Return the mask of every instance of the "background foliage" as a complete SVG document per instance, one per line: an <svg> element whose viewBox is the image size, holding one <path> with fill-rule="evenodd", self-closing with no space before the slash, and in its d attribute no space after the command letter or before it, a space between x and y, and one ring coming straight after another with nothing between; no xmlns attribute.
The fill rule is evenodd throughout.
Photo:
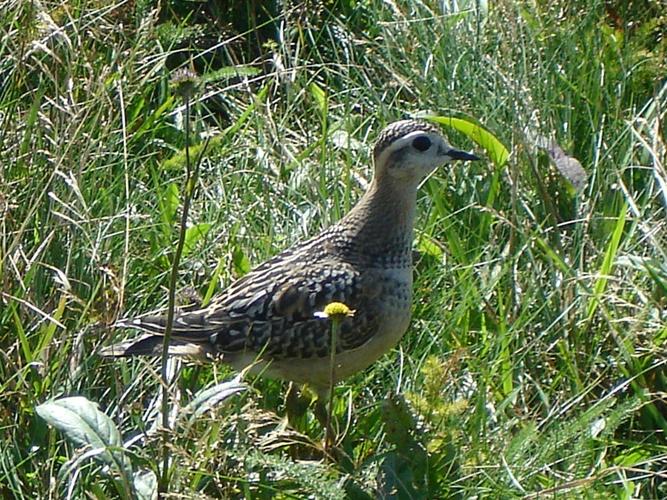
<svg viewBox="0 0 667 500"><path fill-rule="evenodd" d="M251 379L252 389L171 430L172 491L186 497L446 498L535 496L666 498L665 306L667 287L665 214L667 185L664 120L667 107L667 15L660 0L622 1L413 2L407 1L206 2L130 0L7 1L0 7L0 358L0 493L11 498L132 496L124 476L50 427L35 412L39 404L66 396L86 396L114 421L123 447L120 469L157 470L157 368L149 361L107 361L97 353L121 334L110 327L116 319L164 306L183 188L184 162L183 106L168 84L176 69L190 66L203 78L195 109L197 137L211 136L194 199L179 288L207 298L269 256L337 220L353 205L370 178L369 148L382 126L407 114L453 115L480 123L511 151L510 160L451 167L434 175L420 192L414 320L399 349L338 387L336 412L344 454L334 464L321 461L319 425L308 415L294 427L284 425L283 383ZM200 390L233 375L223 366L183 364L173 393L185 407ZM588 182L578 190L552 165L543 140L553 140L583 165ZM447 129L452 144L491 156L460 133Z"/></svg>

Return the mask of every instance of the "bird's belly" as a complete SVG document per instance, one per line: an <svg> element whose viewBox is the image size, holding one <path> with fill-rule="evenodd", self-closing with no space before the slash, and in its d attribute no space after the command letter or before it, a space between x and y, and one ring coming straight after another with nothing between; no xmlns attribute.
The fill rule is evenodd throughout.
<svg viewBox="0 0 667 500"><path fill-rule="evenodd" d="M378 333L371 338L365 343L357 348L339 353L336 357L336 380L338 381L366 368L372 364L384 354L396 346L406 331L410 321L410 310L402 314L387 314L379 326ZM329 380L329 374L327 373L326 383L328 384Z"/></svg>
<svg viewBox="0 0 667 500"><path fill-rule="evenodd" d="M357 372L365 369L396 345L406 331L410 321L410 314L398 316L387 316L383 322L378 333L361 346L337 354L335 362L335 381L337 382ZM257 367L256 371L264 370L267 375L310 385L318 392L328 387L330 382L330 366L329 357L321 358L274 360L267 364Z"/></svg>

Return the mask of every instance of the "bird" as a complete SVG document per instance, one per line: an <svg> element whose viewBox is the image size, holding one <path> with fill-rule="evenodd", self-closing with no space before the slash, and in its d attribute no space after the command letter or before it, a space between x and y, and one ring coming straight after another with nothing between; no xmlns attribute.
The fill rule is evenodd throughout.
<svg viewBox="0 0 667 500"><path fill-rule="evenodd" d="M315 236L286 249L259 265L229 286L204 307L176 312L169 344L169 354L218 359L240 371L252 366L251 372L308 386L320 397L326 398L327 390L336 383L368 367L397 344L407 330L411 319L413 288L413 237L418 186L437 168L454 160L479 160L476 155L451 147L436 125L426 121L410 119L391 123L380 133L372 151L374 174L365 193L344 217ZM144 335L102 349L103 356L161 355L167 314L154 313L117 322L116 326L141 330ZM352 312L339 322L335 342L331 342L331 324L320 313L331 302L344 303ZM336 371L330 370L330 358Z"/></svg>

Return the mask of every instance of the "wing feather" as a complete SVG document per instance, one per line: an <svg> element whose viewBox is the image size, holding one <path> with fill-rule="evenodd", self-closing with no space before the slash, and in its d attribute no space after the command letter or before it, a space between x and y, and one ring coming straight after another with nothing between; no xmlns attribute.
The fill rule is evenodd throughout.
<svg viewBox="0 0 667 500"><path fill-rule="evenodd" d="M330 322L315 316L315 312L323 310L326 305L334 301L343 302L356 311L354 317L342 321L337 351L352 349L365 343L377 329L381 312L373 309L377 301L368 301L378 293L378 284L369 273L363 274L358 267L327 254L322 242L332 243L321 235L296 249L290 249L267 261L233 284L205 308L176 313L172 334L173 343L190 344L222 353L248 350L276 359L321 357L328 356L330 345ZM116 326L137 329L160 337L164 332L167 317L163 314L151 314L139 318L119 322ZM144 345L151 343L143 338Z"/></svg>

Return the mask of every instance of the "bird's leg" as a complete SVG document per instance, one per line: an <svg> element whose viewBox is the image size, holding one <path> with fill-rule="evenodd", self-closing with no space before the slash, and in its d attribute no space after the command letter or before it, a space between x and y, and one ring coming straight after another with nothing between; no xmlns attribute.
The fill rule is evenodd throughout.
<svg viewBox="0 0 667 500"><path fill-rule="evenodd" d="M314 404L313 413L316 418L320 424L327 434L329 433L328 429L330 425L330 417L327 405L327 398L322 398L318 396Z"/></svg>
<svg viewBox="0 0 667 500"><path fill-rule="evenodd" d="M290 382L289 387L285 396L285 404L288 421L291 426L296 429L302 428L303 422L303 418L305 415L309 406L310 398L305 397L298 388L296 384Z"/></svg>
<svg viewBox="0 0 667 500"><path fill-rule="evenodd" d="M319 392L313 408L313 413L316 418L325 431L324 446L324 451L327 456L331 456L331 452L336 440L333 424L332 409L333 399L329 398L327 394Z"/></svg>

